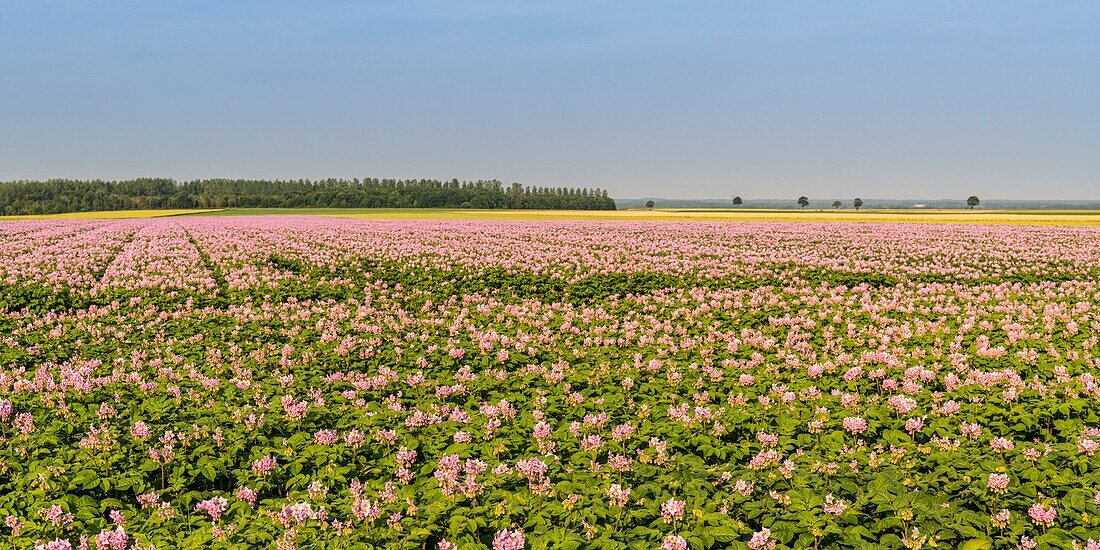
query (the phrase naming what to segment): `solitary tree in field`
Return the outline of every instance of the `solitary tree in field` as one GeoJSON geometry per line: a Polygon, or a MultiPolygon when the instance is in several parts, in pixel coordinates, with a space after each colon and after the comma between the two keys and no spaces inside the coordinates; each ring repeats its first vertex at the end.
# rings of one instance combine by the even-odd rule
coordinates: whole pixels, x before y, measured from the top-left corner
{"type": "Polygon", "coordinates": [[[833,200],[835,201],[831,204],[834,208],[835,209],[839,208],[842,206],[842,202],[839,200],[833,200]]]}
{"type": "Polygon", "coordinates": [[[967,205],[968,205],[970,209],[972,209],[980,204],[980,200],[979,197],[975,196],[970,196],[967,200],[967,205]]]}
{"type": "Polygon", "coordinates": [[[650,210],[651,210],[655,207],[655,203],[653,200],[649,200],[645,203],[645,207],[650,210]]]}
{"type": "Polygon", "coordinates": [[[857,211],[862,207],[864,203],[863,203],[862,199],[858,197],[854,199],[853,204],[855,208],[857,211]]]}
{"type": "Polygon", "coordinates": [[[809,199],[805,196],[800,196],[797,202],[802,209],[809,205],[809,199]]]}
{"type": "Polygon", "coordinates": [[[733,197],[732,202],[733,206],[739,206],[743,204],[742,198],[740,196],[737,196],[733,197]]]}

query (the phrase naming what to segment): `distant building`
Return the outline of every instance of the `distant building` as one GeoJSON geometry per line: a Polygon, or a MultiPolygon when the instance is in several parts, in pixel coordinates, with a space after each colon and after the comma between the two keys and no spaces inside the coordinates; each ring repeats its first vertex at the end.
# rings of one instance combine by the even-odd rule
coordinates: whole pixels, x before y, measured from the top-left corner
{"type": "Polygon", "coordinates": [[[926,205],[923,203],[918,203],[913,205],[913,208],[925,208],[926,205]]]}

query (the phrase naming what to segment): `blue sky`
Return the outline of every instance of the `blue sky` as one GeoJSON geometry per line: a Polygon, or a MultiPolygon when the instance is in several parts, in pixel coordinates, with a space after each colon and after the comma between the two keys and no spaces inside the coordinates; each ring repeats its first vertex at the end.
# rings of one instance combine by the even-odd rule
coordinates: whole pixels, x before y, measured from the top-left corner
{"type": "Polygon", "coordinates": [[[533,185],[605,187],[616,197],[821,197],[936,198],[975,195],[992,198],[1100,198],[1100,2],[714,2],[414,1],[376,2],[0,0],[0,179],[67,177],[376,177],[493,178],[533,185]]]}

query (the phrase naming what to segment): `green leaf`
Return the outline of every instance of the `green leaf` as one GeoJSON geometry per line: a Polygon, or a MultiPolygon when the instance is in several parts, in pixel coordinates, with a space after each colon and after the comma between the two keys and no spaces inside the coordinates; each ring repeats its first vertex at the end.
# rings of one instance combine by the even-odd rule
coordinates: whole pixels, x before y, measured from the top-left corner
{"type": "Polygon", "coordinates": [[[992,540],[987,538],[982,538],[980,539],[973,539],[966,541],[960,546],[960,550],[988,550],[992,548],[992,540]]]}
{"type": "Polygon", "coordinates": [[[705,532],[719,542],[730,542],[736,540],[739,535],[737,531],[730,527],[724,526],[719,526],[706,529],[705,532]]]}

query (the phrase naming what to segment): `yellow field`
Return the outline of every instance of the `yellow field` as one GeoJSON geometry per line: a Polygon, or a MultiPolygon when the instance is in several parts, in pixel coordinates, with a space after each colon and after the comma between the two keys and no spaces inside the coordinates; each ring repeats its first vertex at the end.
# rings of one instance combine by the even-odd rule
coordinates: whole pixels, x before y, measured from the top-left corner
{"type": "Polygon", "coordinates": [[[915,212],[894,210],[864,211],[859,212],[760,210],[733,211],[729,210],[651,210],[590,211],[426,210],[392,210],[380,211],[349,211],[319,212],[317,214],[370,219],[458,219],[481,220],[610,220],[639,221],[819,222],[912,223],[1027,225],[1051,225],[1100,226],[1100,211],[1071,211],[1053,212],[1031,211],[962,211],[956,210],[915,212]]]}
{"type": "Polygon", "coordinates": [[[144,210],[76,213],[34,216],[0,216],[0,220],[37,219],[112,219],[158,217],[186,215],[215,216],[252,215],[316,215],[371,219],[425,219],[518,221],[531,220],[582,220],[756,222],[830,222],[979,224],[1014,225],[1100,226],[1100,211],[970,210],[901,210],[829,211],[689,209],[596,211],[552,210],[456,210],[434,209],[279,209],[144,210]]]}
{"type": "Polygon", "coordinates": [[[175,216],[179,215],[208,213],[215,210],[200,210],[196,209],[190,210],[180,209],[182,210],[129,210],[119,211],[85,212],[39,215],[11,216],[0,216],[0,220],[47,219],[118,219],[141,218],[175,216]]]}

